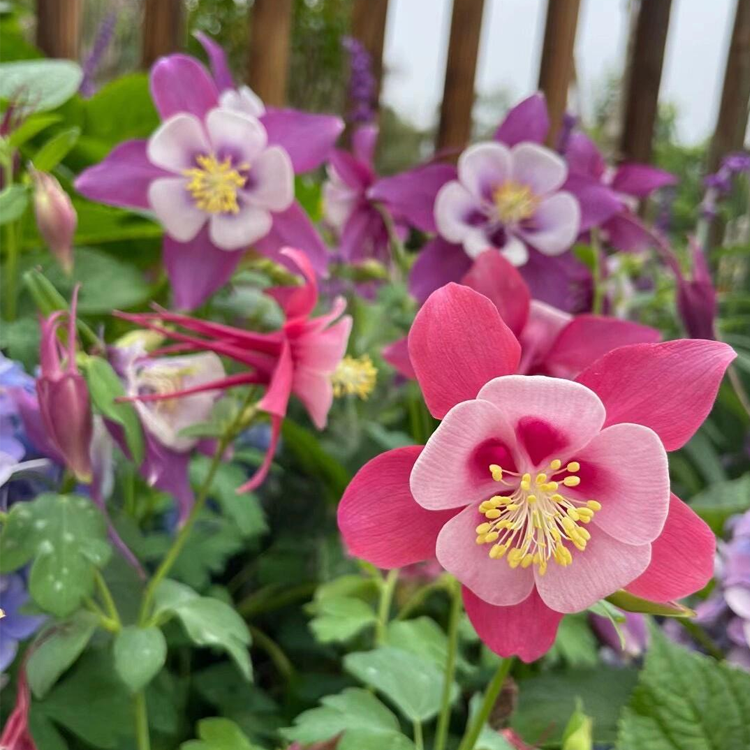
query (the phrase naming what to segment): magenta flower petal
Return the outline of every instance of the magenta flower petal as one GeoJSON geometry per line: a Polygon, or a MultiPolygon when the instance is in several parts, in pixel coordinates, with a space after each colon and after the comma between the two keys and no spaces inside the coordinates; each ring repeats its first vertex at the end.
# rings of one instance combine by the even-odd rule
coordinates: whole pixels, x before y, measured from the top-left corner
{"type": "Polygon", "coordinates": [[[153,133],[148,142],[147,153],[148,158],[154,165],[179,174],[184,170],[194,167],[196,155],[209,153],[211,149],[201,120],[189,114],[180,113],[168,119],[153,133]]]}
{"type": "Polygon", "coordinates": [[[507,657],[516,655],[525,662],[530,663],[540,658],[551,648],[555,640],[559,623],[563,615],[551,609],[544,603],[535,589],[523,603],[510,607],[498,607],[487,603],[464,587],[463,598],[467,615],[482,641],[494,652],[503,657],[507,657]]]}
{"type": "Polygon", "coordinates": [[[477,504],[466,508],[443,526],[437,539],[436,556],[441,565],[466,587],[488,604],[499,606],[510,606],[519,604],[527,599],[534,587],[534,574],[531,568],[512,568],[503,561],[499,562],[488,555],[487,547],[474,542],[477,526],[485,521],[483,514],[479,512],[477,504]]]}
{"type": "Polygon", "coordinates": [[[516,182],[530,187],[536,196],[542,196],[554,192],[562,186],[567,176],[567,166],[564,160],[556,153],[535,143],[523,142],[513,147],[511,151],[511,179],[516,182]]]}
{"type": "Polygon", "coordinates": [[[344,127],[343,121],[338,116],[305,113],[290,109],[266,111],[261,120],[267,131],[269,144],[278,145],[285,149],[291,158],[295,173],[302,173],[316,168],[326,161],[344,127]]]}
{"type": "Polygon", "coordinates": [[[594,604],[601,599],[626,586],[640,576],[647,568],[651,559],[651,544],[636,546],[626,544],[605,533],[601,528],[593,529],[585,551],[571,550],[573,561],[569,567],[550,565],[543,576],[535,569],[536,587],[545,604],[559,612],[570,613],[581,611],[594,604]]]}
{"type": "Polygon", "coordinates": [[[167,236],[164,240],[163,249],[163,258],[173,291],[175,305],[178,309],[191,310],[197,307],[229,280],[242,257],[242,252],[229,252],[219,249],[210,241],[206,227],[192,240],[183,244],[167,236]]]}
{"type": "Polygon", "coordinates": [[[429,409],[435,417],[442,418],[455,404],[475,397],[482,386],[493,378],[515,372],[520,358],[520,345],[500,316],[495,306],[487,298],[471,289],[454,284],[449,284],[432,294],[417,315],[409,335],[409,353],[429,409]],[[465,321],[472,321],[468,327],[465,321]]]}
{"type": "Polygon", "coordinates": [[[578,201],[581,211],[580,232],[585,232],[596,226],[600,226],[622,212],[624,208],[622,201],[612,189],[603,185],[598,181],[582,174],[570,173],[562,188],[573,195],[578,201]]]}
{"type": "Polygon", "coordinates": [[[659,602],[666,602],[687,596],[703,588],[713,577],[716,542],[714,534],[704,521],[681,500],[672,493],[667,519],[662,533],[652,545],[651,563],[643,574],[626,586],[627,591],[637,596],[659,602]]]}
{"type": "Polygon", "coordinates": [[[218,92],[213,80],[202,64],[193,58],[182,54],[176,54],[158,59],[151,70],[150,85],[153,100],[162,119],[166,120],[174,115],[185,113],[194,115],[200,119],[204,118],[208,111],[218,105],[218,92]]]}
{"type": "Polygon", "coordinates": [[[441,528],[455,513],[451,511],[435,512],[427,511],[416,503],[409,490],[409,474],[422,449],[419,445],[390,450],[368,462],[352,480],[338,506],[338,523],[345,545],[351,554],[364,559],[381,568],[395,568],[434,558],[436,541],[441,528]]]}
{"type": "Polygon", "coordinates": [[[179,242],[188,242],[194,239],[208,219],[208,215],[197,207],[186,188],[186,180],[181,177],[169,177],[155,180],[150,186],[148,193],[150,206],[169,236],[179,242]]]}
{"type": "Polygon", "coordinates": [[[148,190],[150,183],[154,180],[169,174],[151,163],[147,156],[147,140],[132,140],[123,143],[114,148],[103,161],[83,171],[75,181],[75,187],[78,192],[90,200],[116,206],[149,209],[148,190]]]}
{"type": "Polygon", "coordinates": [[[676,176],[668,172],[645,164],[625,163],[618,168],[611,182],[611,186],[614,190],[641,198],[645,198],[656,190],[666,186],[675,184],[679,181],[676,176]]]}
{"type": "Polygon", "coordinates": [[[407,378],[412,379],[416,379],[416,374],[409,358],[408,345],[408,338],[404,337],[384,347],[381,353],[385,361],[395,368],[398,373],[407,378]]]}
{"type": "Polygon", "coordinates": [[[540,202],[534,214],[530,227],[521,226],[518,233],[531,245],[536,249],[546,255],[559,255],[571,247],[579,233],[581,218],[581,211],[577,200],[572,194],[565,192],[559,192],[540,202]]]}
{"type": "Polygon", "coordinates": [[[656,329],[629,321],[603,316],[584,314],[577,317],[564,327],[549,348],[549,352],[544,360],[544,368],[548,373],[557,377],[574,378],[584,369],[608,352],[621,346],[640,343],[657,343],[661,338],[661,333],[656,329]]]}
{"type": "MultiPolygon", "coordinates": [[[[492,201],[494,190],[513,177],[512,171],[515,166],[510,150],[502,144],[493,142],[474,144],[463,151],[458,160],[458,179],[463,186],[472,196],[476,201],[492,201]]],[[[530,147],[537,148],[532,144],[526,144],[530,147]]]]}
{"type": "Polygon", "coordinates": [[[709,414],[725,371],[736,355],[732,348],[720,342],[697,340],[678,340],[663,343],[630,345],[618,348],[603,356],[578,376],[577,381],[596,392],[607,409],[607,426],[624,422],[638,423],[651,428],[657,433],[668,451],[679,449],[689,440],[709,414]]]}
{"type": "Polygon", "coordinates": [[[571,171],[588,176],[599,182],[604,175],[607,168],[606,163],[594,142],[586,134],[579,132],[575,132],[570,135],[564,155],[571,171]]]}
{"type": "Polygon", "coordinates": [[[178,511],[178,524],[182,525],[186,520],[194,504],[194,496],[189,479],[188,468],[191,456],[190,452],[178,452],[164,446],[147,431],[145,437],[146,452],[144,461],[140,470],[150,485],[170,494],[176,499],[178,511]]]}
{"type": "Polygon", "coordinates": [[[589,309],[593,282],[590,271],[569,252],[559,256],[545,256],[532,248],[529,253],[528,262],[519,270],[529,286],[533,299],[542,301],[560,310],[572,312],[589,309]]]}
{"type": "Polygon", "coordinates": [[[203,47],[208,57],[215,84],[220,92],[234,87],[232,75],[228,65],[226,55],[222,47],[206,34],[202,32],[198,31],[193,34],[203,47]]]}
{"type": "Polygon", "coordinates": [[[615,249],[630,252],[642,252],[651,247],[657,245],[657,240],[654,236],[631,211],[625,210],[609,219],[602,225],[603,235],[615,249]]]}
{"type": "Polygon", "coordinates": [[[365,124],[356,128],[352,135],[352,151],[356,159],[369,166],[373,165],[379,132],[378,126],[374,124],[365,124]]]}
{"type": "Polygon", "coordinates": [[[409,279],[409,291],[416,298],[418,302],[422,303],[435,291],[450,282],[459,282],[471,266],[471,260],[460,245],[450,243],[438,236],[427,242],[421,250],[410,272],[409,279]]]}
{"type": "Polygon", "coordinates": [[[541,144],[546,140],[550,125],[545,98],[542,93],[536,93],[521,102],[510,110],[497,130],[494,136],[495,140],[499,141],[511,147],[521,142],[528,141],[541,144]]]}

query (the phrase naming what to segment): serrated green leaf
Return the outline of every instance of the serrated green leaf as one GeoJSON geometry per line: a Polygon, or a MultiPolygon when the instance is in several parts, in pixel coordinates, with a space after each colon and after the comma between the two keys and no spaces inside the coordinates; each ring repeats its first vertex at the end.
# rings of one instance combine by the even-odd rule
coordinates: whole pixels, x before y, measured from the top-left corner
{"type": "Polygon", "coordinates": [[[310,622],[310,627],[319,642],[326,643],[347,641],[369,626],[373,625],[377,622],[377,617],[372,607],[360,599],[349,597],[340,597],[336,598],[327,598],[314,604],[316,615],[310,622]]]}
{"type": "Polygon", "coordinates": [[[719,750],[750,747],[750,673],[686,649],[669,640],[657,629],[653,627],[651,643],[638,684],[622,717],[616,748],[622,750],[719,750]]]}
{"type": "Polygon", "coordinates": [[[159,628],[155,627],[142,628],[135,626],[129,626],[120,631],[115,639],[113,648],[115,669],[122,680],[133,693],[137,692],[145,687],[156,675],[164,665],[167,653],[167,645],[163,634],[159,628]]]}
{"type": "Polygon", "coordinates": [[[24,186],[16,184],[8,186],[0,192],[0,225],[6,224],[18,220],[23,214],[29,202],[29,194],[28,189],[24,186]]]}
{"type": "Polygon", "coordinates": [[[95,569],[104,567],[112,551],[106,540],[106,525],[102,514],[88,498],[45,493],[31,501],[17,504],[12,507],[0,537],[0,572],[9,572],[33,560],[30,576],[29,589],[33,599],[43,609],[60,617],[69,616],[81,606],[83,600],[93,589],[95,569]]]}
{"type": "Polygon", "coordinates": [[[28,660],[26,669],[30,687],[37,699],[42,699],[66,670],[76,661],[88,643],[98,624],[98,618],[90,612],[80,611],[70,618],[61,622],[55,623],[43,630],[38,637],[34,648],[28,660]]]}
{"type": "Polygon", "coordinates": [[[132,404],[125,402],[119,402],[115,400],[126,395],[121,381],[111,366],[105,359],[93,356],[86,358],[84,372],[93,404],[104,416],[118,423],[123,428],[128,448],[136,465],[140,465],[144,456],[144,446],[142,428],[136,411],[132,404]]]}
{"type": "Polygon", "coordinates": [[[76,144],[81,132],[80,128],[76,127],[71,127],[57,134],[44,144],[34,156],[32,162],[35,168],[42,172],[49,172],[53,169],[63,160],[76,144]]]}
{"type": "Polygon", "coordinates": [[[732,516],[747,511],[750,507],[750,472],[739,478],[731,481],[713,484],[692,498],[690,506],[712,529],[717,534],[722,534],[727,520],[732,516]]]}
{"type": "Polygon", "coordinates": [[[83,77],[83,71],[77,63],[66,60],[51,60],[45,59],[4,63],[0,64],[0,98],[12,101],[21,92],[22,101],[37,112],[55,109],[74,95],[77,91],[83,77]]]}

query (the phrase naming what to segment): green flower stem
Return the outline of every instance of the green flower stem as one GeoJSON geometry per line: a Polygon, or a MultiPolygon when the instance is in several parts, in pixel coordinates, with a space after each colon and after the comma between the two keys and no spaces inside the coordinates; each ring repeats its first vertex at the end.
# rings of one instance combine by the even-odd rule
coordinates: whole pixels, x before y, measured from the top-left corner
{"type": "Polygon", "coordinates": [[[378,618],[376,628],[376,643],[379,645],[384,645],[387,638],[387,628],[390,617],[390,611],[394,593],[399,574],[399,569],[390,570],[381,586],[381,590],[378,611],[378,618]]]}
{"type": "Polygon", "coordinates": [[[279,591],[278,586],[274,584],[259,590],[241,601],[237,607],[238,612],[246,619],[250,619],[256,616],[279,609],[290,604],[310,599],[316,590],[316,583],[308,582],[279,591]]]}
{"type": "Polygon", "coordinates": [[[410,263],[403,244],[397,235],[393,219],[388,210],[382,204],[376,203],[375,206],[382,218],[387,231],[391,253],[395,266],[404,278],[407,276],[410,269],[410,263]]]}
{"type": "Polygon", "coordinates": [[[698,624],[689,618],[675,618],[697,644],[701,646],[708,654],[719,661],[723,661],[725,656],[721,649],[719,648],[707,632],[698,624]]]}
{"type": "Polygon", "coordinates": [[[414,742],[417,750],[424,750],[424,742],[422,724],[418,721],[414,721],[413,726],[414,742]]]}
{"type": "Polygon", "coordinates": [[[495,705],[505,680],[513,664],[513,657],[503,659],[486,690],[481,707],[467,731],[460,745],[458,750],[473,750],[484,726],[487,722],[495,705]]]}
{"type": "Polygon", "coordinates": [[[405,620],[414,612],[420,608],[429,597],[433,593],[441,589],[445,588],[445,581],[441,578],[425,586],[419,588],[406,602],[396,616],[396,620],[405,620]]]}
{"type": "Polygon", "coordinates": [[[451,696],[453,680],[455,675],[458,645],[458,628],[461,611],[461,589],[457,582],[453,580],[450,587],[451,602],[448,629],[448,650],[446,662],[445,675],[441,705],[437,726],[434,750],[444,750],[448,735],[448,730],[451,712],[451,696]]]}
{"type": "Polygon", "coordinates": [[[134,710],[136,730],[136,738],[138,750],[151,750],[147,708],[144,691],[139,691],[134,698],[134,710]]]}
{"type": "Polygon", "coordinates": [[[591,245],[593,253],[594,264],[593,269],[594,293],[592,305],[592,313],[598,315],[603,314],[604,298],[603,273],[602,263],[603,259],[598,229],[594,228],[591,231],[591,245]]]}
{"type": "Polygon", "coordinates": [[[252,625],[247,625],[253,640],[253,645],[265,651],[273,663],[280,675],[289,683],[295,676],[295,670],[290,660],[282,648],[263,631],[252,625]]]}
{"type": "Polygon", "coordinates": [[[99,570],[95,570],[95,580],[96,586],[105,608],[109,622],[114,626],[114,632],[119,632],[122,627],[121,619],[117,608],[108,586],[104,578],[99,570]]]}
{"type": "MultiPolygon", "coordinates": [[[[17,228],[18,222],[9,222],[4,227],[4,241],[6,260],[4,268],[5,284],[5,308],[4,313],[6,320],[12,321],[16,320],[18,287],[18,262],[19,250],[17,228]]],[[[8,157],[8,161],[4,166],[4,185],[7,190],[13,183],[13,152],[8,157]]]]}

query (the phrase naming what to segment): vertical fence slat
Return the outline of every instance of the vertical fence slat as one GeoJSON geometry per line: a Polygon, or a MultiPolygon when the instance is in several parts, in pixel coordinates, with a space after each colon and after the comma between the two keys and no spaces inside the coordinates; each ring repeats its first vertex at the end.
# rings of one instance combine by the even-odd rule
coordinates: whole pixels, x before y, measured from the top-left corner
{"type": "Polygon", "coordinates": [[[750,104],[750,0],[737,0],[735,19],[726,65],[722,96],[711,146],[708,167],[711,172],[718,167],[722,157],[731,151],[743,148],[748,121],[748,108],[750,104]]]}
{"type": "Polygon", "coordinates": [[[472,112],[475,96],[475,80],[484,5],[484,0],[453,0],[453,5],[449,46],[443,96],[437,142],[437,150],[462,149],[470,139],[472,123],[472,112]]]}
{"type": "Polygon", "coordinates": [[[379,100],[382,83],[383,71],[383,56],[389,0],[354,0],[351,19],[351,36],[360,41],[371,57],[372,63],[372,71],[377,83],[376,93],[379,100]]]}
{"type": "Polygon", "coordinates": [[[78,59],[79,55],[82,6],[82,0],[36,0],[36,15],[37,19],[36,38],[37,45],[48,57],[59,58],[78,59]]]}
{"type": "Polygon", "coordinates": [[[248,65],[248,83],[264,102],[273,106],[283,106],[285,102],[288,73],[292,15],[293,9],[292,0],[255,0],[251,10],[250,39],[248,65]]]}
{"type": "Polygon", "coordinates": [[[550,117],[550,129],[547,142],[552,148],[556,145],[558,133],[563,121],[567,105],[568,91],[573,78],[574,68],[574,51],[580,4],[580,0],[548,0],[543,47],[539,76],[539,89],[545,93],[550,117]]]}
{"type": "Polygon", "coordinates": [[[672,0],[641,0],[635,27],[635,38],[631,46],[632,59],[628,62],[629,71],[627,76],[620,150],[622,159],[627,161],[648,162],[651,156],[653,135],[658,112],[658,98],[670,18],[672,0]]]}
{"type": "Polygon", "coordinates": [[[142,61],[142,65],[145,69],[160,57],[174,52],[182,48],[184,40],[184,0],[144,0],[142,61]]]}

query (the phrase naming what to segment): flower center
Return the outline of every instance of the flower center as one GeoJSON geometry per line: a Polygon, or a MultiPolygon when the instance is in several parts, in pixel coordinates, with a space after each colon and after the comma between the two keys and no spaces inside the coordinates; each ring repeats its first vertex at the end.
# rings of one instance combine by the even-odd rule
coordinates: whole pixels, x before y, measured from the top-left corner
{"type": "Polygon", "coordinates": [[[479,512],[487,519],[476,528],[476,544],[492,544],[488,554],[493,560],[505,557],[511,568],[536,566],[543,576],[551,559],[564,568],[574,561],[565,542],[569,542],[581,552],[585,550],[590,534],[581,524],[588,524],[596,511],[601,510],[601,504],[594,500],[584,501],[564,495],[565,488],[577,487],[582,482],[576,473],[580,470],[580,463],[573,461],[563,467],[562,460],[554,459],[545,470],[534,475],[527,473],[520,476],[514,472],[506,471],[496,464],[490,465],[489,470],[495,481],[511,488],[518,483],[510,494],[496,495],[480,504],[479,512]],[[505,476],[516,478],[509,481],[505,476]]]}
{"type": "Polygon", "coordinates": [[[503,224],[514,224],[531,217],[534,213],[538,204],[538,198],[529,187],[509,179],[494,191],[493,196],[498,218],[503,224]]]}
{"type": "MultiPolygon", "coordinates": [[[[138,396],[157,394],[162,395],[177,392],[183,389],[185,377],[191,373],[191,368],[185,367],[153,367],[143,370],[138,376],[138,396]]],[[[179,398],[175,397],[156,401],[149,405],[157,412],[164,414],[171,414],[177,409],[180,403],[179,398]]]]}
{"type": "Polygon", "coordinates": [[[239,207],[237,199],[237,191],[245,185],[246,178],[241,172],[249,170],[249,165],[244,164],[235,169],[232,165],[230,157],[226,157],[223,161],[219,161],[214,154],[197,156],[196,161],[199,166],[183,170],[183,174],[191,179],[186,186],[187,191],[191,194],[197,207],[202,210],[212,214],[225,213],[235,214],[239,212],[239,207]]]}
{"type": "Polygon", "coordinates": [[[336,397],[347,395],[356,395],[363,400],[367,399],[374,389],[376,383],[377,371],[368,354],[358,358],[347,356],[343,358],[332,375],[333,390],[336,397]]]}

